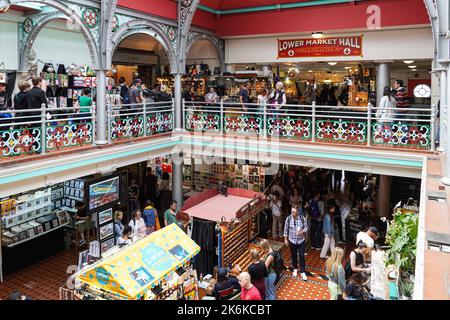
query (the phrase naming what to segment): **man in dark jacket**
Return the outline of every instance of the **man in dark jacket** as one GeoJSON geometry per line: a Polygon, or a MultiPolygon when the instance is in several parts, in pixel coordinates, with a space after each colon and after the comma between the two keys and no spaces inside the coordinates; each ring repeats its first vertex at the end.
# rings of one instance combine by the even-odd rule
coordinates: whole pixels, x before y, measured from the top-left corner
{"type": "MultiPolygon", "coordinates": [[[[14,100],[14,110],[21,111],[29,109],[28,100],[28,92],[30,88],[30,85],[25,81],[20,81],[18,85],[20,92],[15,95],[14,100]]],[[[15,118],[14,123],[20,123],[20,127],[24,128],[29,126],[28,123],[33,120],[27,117],[28,114],[25,112],[19,112],[15,114],[15,118]]]]}
{"type": "Polygon", "coordinates": [[[46,107],[48,106],[45,91],[44,92],[41,88],[42,79],[38,77],[33,77],[32,80],[33,87],[29,92],[28,98],[29,106],[30,109],[41,109],[43,103],[46,107]]]}

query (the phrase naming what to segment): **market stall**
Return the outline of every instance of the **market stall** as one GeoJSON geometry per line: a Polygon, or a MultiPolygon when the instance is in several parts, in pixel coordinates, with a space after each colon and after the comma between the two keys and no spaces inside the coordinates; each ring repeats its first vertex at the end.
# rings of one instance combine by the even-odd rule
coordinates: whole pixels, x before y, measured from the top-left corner
{"type": "Polygon", "coordinates": [[[103,259],[87,267],[76,274],[74,278],[79,281],[75,290],[76,295],[79,299],[120,300],[176,300],[181,299],[192,300],[197,299],[197,279],[190,260],[200,252],[200,247],[193,241],[176,225],[172,224],[114,252],[108,255],[103,255],[103,259]]]}
{"type": "MultiPolygon", "coordinates": [[[[259,234],[259,214],[266,206],[267,200],[264,194],[257,192],[241,189],[229,188],[227,196],[220,194],[217,189],[209,189],[189,198],[180,211],[180,216],[186,216],[194,218],[192,238],[203,247],[203,241],[210,252],[210,257],[201,267],[197,268],[206,273],[210,273],[216,262],[219,267],[232,265],[243,255],[248,254],[248,245],[259,234]],[[204,232],[203,228],[211,228],[211,224],[217,232],[204,232]],[[216,250],[212,243],[217,243],[217,260],[213,259],[216,250]],[[209,233],[209,238],[204,235],[209,233]]],[[[202,254],[208,254],[206,249],[202,254]]]]}

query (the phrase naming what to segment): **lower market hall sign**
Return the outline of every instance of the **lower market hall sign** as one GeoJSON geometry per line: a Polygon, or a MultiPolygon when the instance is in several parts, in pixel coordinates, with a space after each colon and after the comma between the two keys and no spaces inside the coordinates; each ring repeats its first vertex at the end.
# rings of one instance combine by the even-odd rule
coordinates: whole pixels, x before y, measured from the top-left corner
{"type": "Polygon", "coordinates": [[[318,39],[296,39],[278,40],[278,58],[314,57],[350,56],[362,56],[362,36],[352,36],[348,37],[330,37],[318,39]]]}

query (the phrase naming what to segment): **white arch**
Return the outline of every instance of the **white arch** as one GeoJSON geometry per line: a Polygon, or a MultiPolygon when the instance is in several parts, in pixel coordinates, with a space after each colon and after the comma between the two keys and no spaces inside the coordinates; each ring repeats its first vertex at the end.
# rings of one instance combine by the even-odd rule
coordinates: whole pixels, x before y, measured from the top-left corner
{"type": "Polygon", "coordinates": [[[176,72],[177,67],[176,62],[176,56],[172,47],[172,45],[169,39],[159,27],[155,24],[149,21],[141,20],[133,20],[119,27],[119,28],[114,34],[111,40],[108,55],[108,65],[111,65],[114,53],[119,44],[126,38],[135,34],[146,34],[156,39],[163,47],[168,57],[172,73],[176,72]]]}
{"type": "Polygon", "coordinates": [[[218,56],[221,69],[221,73],[225,72],[225,59],[223,51],[221,47],[220,47],[217,39],[210,35],[204,34],[199,34],[195,36],[194,36],[187,45],[186,50],[184,54],[183,60],[183,64],[186,65],[187,55],[188,57],[189,52],[196,41],[203,39],[208,40],[216,49],[218,56]]]}
{"type": "MultiPolygon", "coordinates": [[[[94,37],[87,26],[83,22],[81,18],[71,9],[63,4],[61,1],[51,0],[43,0],[39,1],[35,0],[0,0],[0,7],[7,5],[11,5],[23,3],[23,2],[44,4],[52,7],[58,10],[60,14],[63,14],[65,18],[73,21],[81,27],[81,31],[87,43],[90,53],[93,67],[95,68],[100,66],[100,60],[98,46],[94,37]]],[[[40,21],[38,25],[34,26],[29,37],[28,38],[24,48],[24,52],[21,58],[20,64],[21,70],[26,70],[30,52],[33,42],[39,33],[46,24],[55,19],[63,17],[62,15],[53,14],[49,14],[49,16],[40,21]]]]}

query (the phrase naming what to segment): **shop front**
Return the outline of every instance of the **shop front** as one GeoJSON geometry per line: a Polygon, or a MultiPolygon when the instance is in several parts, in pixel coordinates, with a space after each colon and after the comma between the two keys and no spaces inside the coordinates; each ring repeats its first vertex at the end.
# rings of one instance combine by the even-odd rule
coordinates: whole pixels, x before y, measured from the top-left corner
{"type": "Polygon", "coordinates": [[[73,245],[77,248],[81,248],[92,242],[98,242],[102,253],[115,245],[113,229],[114,212],[128,202],[128,174],[125,170],[104,176],[96,175],[71,180],[51,186],[8,197],[0,200],[1,222],[0,230],[2,250],[1,262],[3,274],[10,274],[62,251],[68,249],[73,245]],[[88,222],[84,224],[75,217],[88,217],[88,222]]]}
{"type": "MultiPolygon", "coordinates": [[[[432,40],[429,27],[414,29],[414,37],[410,37],[410,30],[365,31],[361,32],[334,34],[317,33],[313,36],[306,34],[295,36],[247,38],[239,39],[227,39],[226,60],[228,71],[237,72],[252,69],[257,73],[264,73],[265,77],[269,74],[272,81],[268,88],[272,88],[279,81],[284,82],[289,104],[311,104],[314,100],[317,105],[350,106],[365,109],[369,103],[376,105],[383,92],[384,86],[394,87],[393,80],[401,79],[407,87],[415,78],[422,84],[428,83],[431,78],[430,74],[432,55],[432,40]],[[243,49],[249,47],[253,50],[243,49]]],[[[413,83],[414,88],[409,88],[412,93],[419,83],[413,83]]],[[[419,105],[423,101],[414,101],[419,105]]]]}

